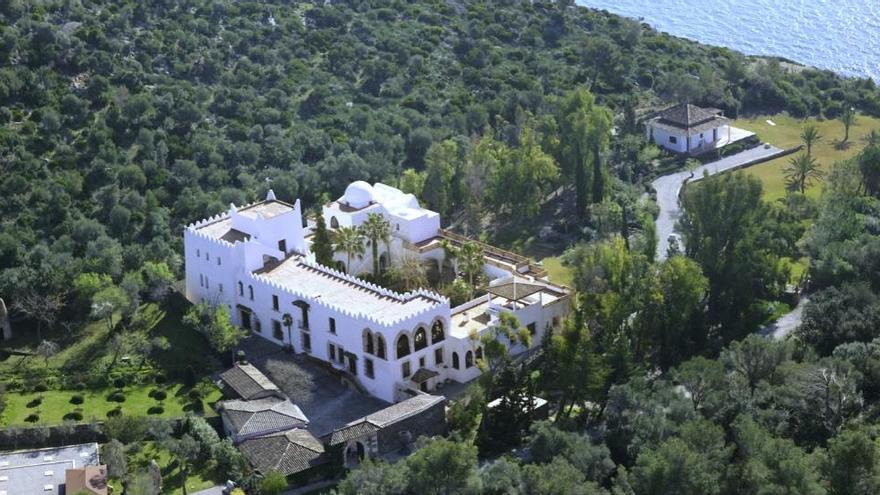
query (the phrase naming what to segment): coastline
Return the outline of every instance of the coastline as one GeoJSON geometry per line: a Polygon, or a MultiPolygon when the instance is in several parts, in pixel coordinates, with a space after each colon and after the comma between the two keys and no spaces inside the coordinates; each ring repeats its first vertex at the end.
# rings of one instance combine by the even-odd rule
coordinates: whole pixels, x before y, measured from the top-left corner
{"type": "MultiPolygon", "coordinates": [[[[776,42],[771,38],[759,36],[747,41],[754,44],[758,38],[767,49],[756,51],[745,49],[736,42],[725,43],[713,38],[711,33],[703,37],[674,30],[668,24],[681,24],[681,18],[672,17],[666,22],[650,18],[656,7],[638,4],[639,9],[644,8],[647,15],[633,15],[633,4],[625,2],[611,6],[600,0],[576,0],[576,6],[600,12],[606,15],[622,18],[637,22],[655,32],[678,39],[701,44],[707,46],[722,48],[742,55],[751,60],[776,60],[786,69],[793,72],[808,70],[832,73],[842,78],[860,80],[872,80],[880,85],[880,72],[876,73],[875,69],[864,69],[865,66],[880,67],[880,59],[856,60],[851,62],[851,67],[823,67],[820,59],[806,61],[790,54],[783,54],[785,45],[776,42]],[[760,53],[769,51],[774,53],[760,53]],[[860,63],[862,68],[857,68],[860,63]]],[[[727,19],[722,17],[718,19],[718,25],[736,21],[739,19],[727,19]]],[[[796,40],[789,43],[792,48],[799,46],[805,40],[796,40]]],[[[840,60],[835,51],[835,55],[826,55],[826,60],[840,60]]],[[[811,53],[818,53],[820,47],[816,47],[811,53]]],[[[827,47],[826,50],[833,50],[835,47],[827,47]]],[[[778,28],[784,29],[785,25],[778,28]]]]}

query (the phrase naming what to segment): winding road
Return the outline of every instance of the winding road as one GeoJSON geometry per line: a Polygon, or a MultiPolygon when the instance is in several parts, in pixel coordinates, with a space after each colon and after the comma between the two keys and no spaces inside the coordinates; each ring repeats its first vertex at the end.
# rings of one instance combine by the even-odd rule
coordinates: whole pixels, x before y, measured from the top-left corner
{"type": "MultiPolygon", "coordinates": [[[[771,145],[762,145],[698,167],[692,172],[686,170],[662,176],[654,180],[652,184],[656,192],[656,199],[659,209],[656,225],[658,238],[657,259],[662,261],[668,257],[669,237],[675,235],[681,247],[682,239],[675,232],[676,225],[681,215],[681,206],[679,200],[680,191],[684,184],[693,177],[702,177],[705,171],[711,175],[737,168],[770,157],[784,150],[771,145]]],[[[804,306],[807,302],[807,298],[802,298],[794,309],[759,331],[763,335],[778,340],[784,339],[790,332],[800,325],[804,306]]]]}
{"type": "Polygon", "coordinates": [[[679,196],[682,186],[692,177],[702,177],[705,171],[711,175],[737,168],[782,152],[783,150],[777,147],[769,145],[761,145],[698,167],[692,172],[686,170],[662,176],[653,181],[652,185],[656,192],[656,201],[659,207],[659,214],[656,220],[656,226],[658,238],[657,259],[663,261],[667,256],[669,237],[674,234],[676,223],[681,215],[679,196]]]}

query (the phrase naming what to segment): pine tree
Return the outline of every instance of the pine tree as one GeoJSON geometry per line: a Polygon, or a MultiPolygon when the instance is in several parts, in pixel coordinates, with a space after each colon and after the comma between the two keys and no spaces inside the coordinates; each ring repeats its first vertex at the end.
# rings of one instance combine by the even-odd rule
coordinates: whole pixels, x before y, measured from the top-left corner
{"type": "Polygon", "coordinates": [[[334,266],[333,253],[333,246],[329,234],[327,230],[325,221],[322,215],[318,215],[311,249],[315,256],[317,263],[330,267],[334,266]]]}

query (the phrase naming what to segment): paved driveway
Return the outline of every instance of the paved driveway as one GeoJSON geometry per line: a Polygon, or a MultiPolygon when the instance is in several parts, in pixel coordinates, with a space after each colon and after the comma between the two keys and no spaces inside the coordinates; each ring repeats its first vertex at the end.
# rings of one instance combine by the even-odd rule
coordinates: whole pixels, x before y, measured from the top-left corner
{"type": "Polygon", "coordinates": [[[357,419],[389,406],[386,402],[361,393],[357,390],[346,387],[339,378],[318,364],[307,360],[303,356],[289,354],[280,347],[260,337],[252,336],[243,342],[240,348],[245,350],[247,359],[267,375],[290,399],[294,404],[298,405],[309,419],[309,429],[317,438],[329,433],[335,429],[357,419]]]}
{"type": "Polygon", "coordinates": [[[784,150],[773,146],[766,146],[762,145],[701,166],[695,169],[693,173],[686,171],[677,172],[659,177],[651,183],[657,194],[657,203],[660,209],[656,224],[658,238],[657,259],[662,260],[667,257],[668,243],[668,237],[674,233],[675,225],[681,214],[679,202],[679,194],[684,183],[691,177],[702,177],[705,171],[712,175],[742,166],[747,163],[769,157],[784,150]]]}

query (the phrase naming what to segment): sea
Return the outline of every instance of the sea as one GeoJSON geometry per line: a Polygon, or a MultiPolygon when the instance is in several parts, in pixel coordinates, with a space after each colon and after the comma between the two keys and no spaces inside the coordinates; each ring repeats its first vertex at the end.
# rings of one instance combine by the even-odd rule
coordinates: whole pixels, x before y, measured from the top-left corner
{"type": "Polygon", "coordinates": [[[661,31],[712,45],[723,46],[751,55],[771,55],[783,57],[798,63],[831,70],[843,75],[871,78],[880,83],[880,0],[576,0],[578,4],[607,11],[646,22],[661,31]]]}

